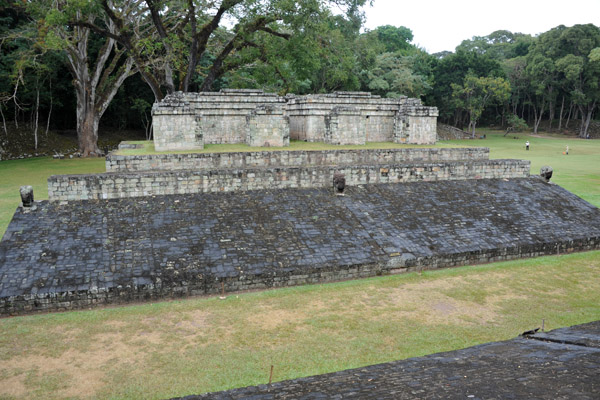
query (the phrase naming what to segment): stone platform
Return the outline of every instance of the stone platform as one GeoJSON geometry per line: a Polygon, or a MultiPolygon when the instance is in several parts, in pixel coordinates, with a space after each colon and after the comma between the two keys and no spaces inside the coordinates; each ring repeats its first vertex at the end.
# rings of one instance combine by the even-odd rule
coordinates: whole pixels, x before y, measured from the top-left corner
{"type": "Polygon", "coordinates": [[[295,399],[490,399],[598,399],[600,392],[600,320],[587,324],[519,337],[509,341],[489,343],[465,349],[322,375],[257,386],[195,396],[186,396],[184,400],[223,400],[246,399],[260,400],[295,399]]]}
{"type": "Polygon", "coordinates": [[[335,196],[332,189],[295,189],[160,196],[107,200],[35,203],[35,209],[18,208],[0,244],[0,314],[5,315],[170,297],[256,289],[349,279],[414,270],[420,268],[436,268],[600,248],[600,210],[558,186],[546,183],[540,178],[522,178],[365,185],[346,188],[346,196],[335,196]]]}

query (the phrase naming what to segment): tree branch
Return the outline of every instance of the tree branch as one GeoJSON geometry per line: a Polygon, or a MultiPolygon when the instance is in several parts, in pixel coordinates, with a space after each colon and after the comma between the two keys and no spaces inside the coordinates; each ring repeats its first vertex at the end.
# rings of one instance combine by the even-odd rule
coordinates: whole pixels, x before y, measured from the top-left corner
{"type": "Polygon", "coordinates": [[[265,26],[265,27],[260,28],[257,30],[263,31],[275,36],[283,38],[287,40],[288,40],[291,38],[291,34],[289,34],[281,32],[276,31],[265,26]]]}

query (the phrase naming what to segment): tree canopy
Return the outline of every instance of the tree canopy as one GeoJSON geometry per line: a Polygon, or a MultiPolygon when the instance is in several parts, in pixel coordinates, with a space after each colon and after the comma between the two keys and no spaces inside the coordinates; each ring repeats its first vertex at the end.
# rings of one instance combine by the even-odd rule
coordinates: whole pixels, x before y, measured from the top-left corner
{"type": "Polygon", "coordinates": [[[413,34],[409,27],[385,25],[372,30],[364,30],[361,7],[371,2],[366,0],[70,0],[23,2],[8,0],[0,8],[0,114],[4,136],[0,140],[10,140],[9,127],[29,126],[36,140],[42,129],[76,127],[83,154],[100,154],[97,144],[99,126],[150,128],[149,110],[152,103],[175,91],[210,91],[225,88],[260,88],[272,92],[301,94],[363,90],[385,97],[409,96],[421,98],[426,104],[439,107],[441,121],[472,130],[482,123],[506,126],[513,121],[527,121],[536,131],[543,119],[548,121],[548,129],[563,129],[577,119],[580,136],[585,137],[597,111],[600,98],[600,29],[594,25],[559,26],[537,36],[501,30],[464,40],[454,51],[430,54],[412,44],[413,34]]]}

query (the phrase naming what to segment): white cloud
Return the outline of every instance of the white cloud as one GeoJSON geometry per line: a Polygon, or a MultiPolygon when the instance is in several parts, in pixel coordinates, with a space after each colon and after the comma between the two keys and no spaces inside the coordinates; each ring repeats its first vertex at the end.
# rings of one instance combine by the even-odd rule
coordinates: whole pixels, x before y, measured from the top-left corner
{"type": "Polygon", "coordinates": [[[364,8],[367,15],[366,28],[373,29],[381,25],[405,26],[411,29],[414,35],[413,43],[425,48],[428,52],[433,53],[445,50],[453,51],[463,40],[476,36],[484,36],[501,29],[535,35],[562,24],[567,26],[590,23],[600,26],[600,0],[571,0],[567,1],[547,0],[507,0],[496,2],[469,0],[439,0],[427,1],[374,0],[373,7],[364,8]]]}

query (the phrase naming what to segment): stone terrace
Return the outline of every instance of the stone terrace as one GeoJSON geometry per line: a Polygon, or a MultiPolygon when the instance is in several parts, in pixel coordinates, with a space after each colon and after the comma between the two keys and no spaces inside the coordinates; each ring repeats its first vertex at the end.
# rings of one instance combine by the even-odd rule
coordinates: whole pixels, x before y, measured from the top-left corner
{"type": "MultiPolygon", "coordinates": [[[[467,148],[410,148],[388,149],[338,150],[300,150],[290,151],[286,150],[239,152],[207,153],[158,154],[146,155],[119,155],[111,152],[106,158],[106,172],[127,172],[168,170],[166,171],[229,168],[287,167],[334,166],[396,164],[445,162],[450,161],[480,161],[489,159],[489,148],[481,147],[469,147],[467,148]]],[[[120,149],[135,145],[120,144],[120,149]]]]}
{"type": "Polygon", "coordinates": [[[396,149],[297,151],[167,154],[131,156],[109,155],[106,161],[107,173],[88,175],[59,175],[48,178],[48,192],[50,200],[82,200],[107,199],[161,195],[284,188],[307,188],[330,187],[335,173],[344,173],[347,185],[470,179],[520,178],[529,176],[530,162],[523,160],[489,160],[489,148],[405,148],[396,149]]]}
{"type": "Polygon", "coordinates": [[[265,400],[288,399],[306,400],[327,399],[538,399],[597,399],[600,392],[600,320],[592,323],[519,337],[508,341],[489,343],[465,349],[327,374],[263,385],[187,397],[183,400],[227,400],[242,399],[265,400]]]}
{"type": "Polygon", "coordinates": [[[435,268],[600,248],[600,210],[556,185],[546,183],[540,178],[520,178],[368,185],[346,188],[346,196],[334,196],[332,189],[295,189],[161,196],[107,200],[67,202],[40,202],[31,210],[18,209],[0,245],[0,314],[14,314],[35,311],[84,307],[100,303],[112,303],[155,298],[217,293],[223,284],[226,291],[257,289],[354,278],[401,272],[418,268],[435,268]]]}

